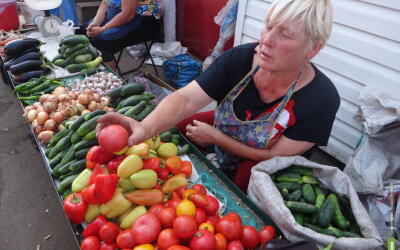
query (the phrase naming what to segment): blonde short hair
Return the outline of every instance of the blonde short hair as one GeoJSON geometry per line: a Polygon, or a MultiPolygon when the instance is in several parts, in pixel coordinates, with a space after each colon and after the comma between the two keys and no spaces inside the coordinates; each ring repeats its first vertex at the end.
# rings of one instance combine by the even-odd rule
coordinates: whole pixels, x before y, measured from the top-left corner
{"type": "Polygon", "coordinates": [[[270,9],[266,17],[269,23],[276,25],[280,25],[283,23],[288,21],[299,20],[301,24],[304,28],[309,40],[308,43],[311,47],[314,42],[320,40],[324,46],[325,45],[331,33],[332,25],[332,9],[330,0],[275,0],[270,9]]]}

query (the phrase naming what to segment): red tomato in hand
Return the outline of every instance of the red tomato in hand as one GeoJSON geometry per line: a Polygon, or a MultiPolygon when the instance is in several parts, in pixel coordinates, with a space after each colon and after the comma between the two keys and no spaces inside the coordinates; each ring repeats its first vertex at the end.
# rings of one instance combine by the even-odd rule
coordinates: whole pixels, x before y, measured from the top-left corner
{"type": "Polygon", "coordinates": [[[216,225],[216,232],[219,233],[223,234],[228,241],[232,241],[237,240],[239,239],[242,233],[243,229],[240,217],[235,213],[230,212],[226,215],[219,220],[216,225]]]}
{"type": "Polygon", "coordinates": [[[214,234],[207,230],[198,230],[190,241],[190,248],[193,250],[214,250],[216,247],[216,240],[214,236],[214,234]]]}
{"type": "Polygon", "coordinates": [[[157,172],[157,175],[159,179],[164,180],[164,181],[168,179],[169,175],[169,170],[165,168],[160,167],[156,172],[157,172]]]}
{"type": "Polygon", "coordinates": [[[212,196],[208,195],[206,195],[207,201],[208,199],[208,203],[207,205],[204,209],[207,214],[210,215],[214,214],[218,211],[219,207],[219,203],[217,199],[212,196]]]}
{"type": "Polygon", "coordinates": [[[161,224],[157,216],[152,213],[147,213],[147,214],[140,216],[135,222],[132,226],[131,231],[132,237],[134,241],[138,244],[143,244],[150,243],[157,239],[158,234],[161,230],[161,224]]]}
{"type": "Polygon", "coordinates": [[[235,240],[233,241],[232,241],[228,244],[227,249],[230,250],[243,250],[245,249],[241,241],[239,240],[235,240]]]}
{"type": "Polygon", "coordinates": [[[137,245],[136,244],[132,237],[130,228],[125,230],[119,233],[116,240],[117,246],[120,248],[129,248],[133,249],[132,248],[137,245]]]}
{"type": "Polygon", "coordinates": [[[111,222],[107,222],[107,223],[103,225],[100,229],[99,234],[100,240],[101,238],[104,242],[109,243],[115,242],[116,239],[119,233],[119,227],[115,224],[111,222]]]}
{"type": "Polygon", "coordinates": [[[185,215],[181,215],[177,217],[176,218],[173,223],[173,228],[176,235],[180,238],[189,238],[193,236],[196,233],[197,229],[197,224],[195,219],[193,216],[185,215]]]}
{"type": "Polygon", "coordinates": [[[189,195],[188,199],[194,203],[197,208],[203,208],[207,207],[208,203],[208,199],[207,198],[204,194],[199,193],[196,193],[189,195]]]}
{"type": "Polygon", "coordinates": [[[158,236],[157,243],[158,247],[162,250],[167,249],[171,246],[175,245],[180,244],[180,239],[178,238],[173,230],[173,229],[168,228],[170,229],[166,229],[162,230],[158,236]]]}
{"type": "Polygon", "coordinates": [[[216,250],[226,250],[227,248],[227,243],[228,245],[226,238],[221,234],[217,234],[219,233],[215,234],[216,244],[216,250]]]}
{"type": "Polygon", "coordinates": [[[263,245],[267,242],[275,238],[276,238],[276,232],[274,228],[272,226],[268,225],[269,226],[266,226],[259,231],[259,235],[260,243],[263,245]]]}
{"type": "Polygon", "coordinates": [[[112,242],[114,243],[108,243],[102,242],[100,246],[100,250],[117,250],[117,246],[116,243],[112,242]]]}
{"type": "Polygon", "coordinates": [[[100,241],[98,237],[94,236],[90,236],[86,238],[82,241],[80,248],[82,250],[98,250],[100,247],[100,241]]]}
{"type": "Polygon", "coordinates": [[[205,195],[207,194],[206,188],[201,184],[196,184],[192,186],[192,189],[196,190],[198,193],[201,193],[205,195]]]}
{"type": "Polygon", "coordinates": [[[104,148],[107,151],[111,153],[117,152],[123,149],[124,147],[128,145],[128,140],[129,136],[127,130],[123,127],[119,125],[113,124],[105,127],[101,130],[98,136],[98,141],[100,146],[104,148]]]}
{"type": "Polygon", "coordinates": [[[240,240],[246,248],[254,248],[258,245],[260,241],[258,232],[254,227],[246,225],[247,226],[243,226],[243,230],[240,240]]]}
{"type": "Polygon", "coordinates": [[[164,207],[166,208],[162,208],[158,215],[158,217],[160,221],[163,228],[172,228],[174,220],[175,220],[176,216],[176,209],[175,209],[171,207],[164,207]]]}
{"type": "MultiPolygon", "coordinates": [[[[196,208],[196,213],[195,218],[198,225],[202,224],[202,223],[206,222],[207,218],[206,214],[204,210],[200,208],[196,208]]],[[[213,226],[215,226],[214,224],[213,226]]]]}

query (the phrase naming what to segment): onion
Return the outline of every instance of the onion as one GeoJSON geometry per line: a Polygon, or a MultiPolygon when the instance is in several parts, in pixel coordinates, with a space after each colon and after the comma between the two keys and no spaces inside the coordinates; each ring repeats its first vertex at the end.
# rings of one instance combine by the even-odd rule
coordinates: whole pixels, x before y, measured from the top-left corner
{"type": "Polygon", "coordinates": [[[53,94],[58,96],[58,95],[66,93],[66,91],[67,91],[65,87],[57,87],[53,92],[53,94]]]}
{"type": "Polygon", "coordinates": [[[27,115],[29,111],[34,110],[34,107],[32,106],[27,106],[24,108],[24,112],[23,116],[26,116],[27,115]]]}
{"type": "Polygon", "coordinates": [[[86,94],[92,95],[93,93],[94,92],[90,89],[85,89],[84,92],[86,94]]]}
{"type": "Polygon", "coordinates": [[[93,101],[97,102],[98,104],[101,100],[101,96],[97,93],[95,93],[91,96],[93,97],[93,101]]]}
{"type": "Polygon", "coordinates": [[[94,111],[98,107],[96,102],[95,101],[91,101],[88,106],[88,108],[90,111],[94,111]]]}
{"type": "Polygon", "coordinates": [[[52,113],[50,112],[56,111],[58,106],[56,102],[50,102],[48,101],[44,103],[43,106],[43,110],[48,113],[52,113]]]}
{"type": "Polygon", "coordinates": [[[34,121],[36,119],[38,112],[35,110],[30,110],[27,114],[26,119],[27,117],[27,119],[30,123],[34,121]]]}
{"type": "Polygon", "coordinates": [[[86,109],[82,111],[81,114],[82,115],[84,115],[91,112],[90,110],[86,109]]]}
{"type": "Polygon", "coordinates": [[[36,102],[32,105],[34,109],[38,109],[42,107],[42,106],[40,102],[36,102]]]}
{"type": "Polygon", "coordinates": [[[46,130],[55,131],[57,128],[57,123],[52,119],[47,120],[44,124],[44,129],[46,130]]]}
{"type": "Polygon", "coordinates": [[[54,134],[54,132],[52,131],[43,131],[39,133],[38,138],[38,139],[44,144],[50,143],[49,142],[54,134]]]}
{"type": "Polygon", "coordinates": [[[77,107],[72,105],[70,106],[66,109],[67,111],[68,116],[74,116],[78,114],[78,109],[76,108],[77,107]]]}
{"type": "Polygon", "coordinates": [[[48,113],[47,113],[43,111],[39,112],[37,116],[37,120],[38,124],[43,124],[47,121],[49,117],[48,118],[48,113]]]}
{"type": "Polygon", "coordinates": [[[82,105],[86,105],[90,103],[90,96],[87,94],[80,94],[78,98],[79,103],[84,104],[82,105]]]}
{"type": "Polygon", "coordinates": [[[101,97],[101,104],[104,106],[108,106],[110,103],[110,99],[107,97],[101,97]]]}
{"type": "Polygon", "coordinates": [[[75,100],[78,98],[78,93],[75,91],[74,91],[70,93],[70,99],[75,100]]]}
{"type": "Polygon", "coordinates": [[[52,95],[47,96],[47,98],[45,102],[52,102],[57,103],[58,101],[58,97],[56,95],[50,94],[52,95]]]}
{"type": "Polygon", "coordinates": [[[77,110],[78,108],[78,113],[83,113],[81,112],[87,108],[83,105],[79,103],[77,104],[76,105],[77,110]]]}
{"type": "Polygon", "coordinates": [[[55,122],[60,123],[64,121],[64,113],[57,111],[59,112],[55,112],[53,118],[55,122]]]}
{"type": "Polygon", "coordinates": [[[38,134],[42,132],[43,130],[43,125],[39,124],[38,124],[34,126],[33,127],[35,134],[38,134]]]}
{"type": "Polygon", "coordinates": [[[47,101],[48,97],[52,95],[50,94],[45,94],[41,96],[40,95],[39,102],[43,104],[43,103],[47,101]]]}
{"type": "Polygon", "coordinates": [[[58,102],[64,102],[69,101],[69,97],[66,93],[62,93],[58,95],[58,102]]]}

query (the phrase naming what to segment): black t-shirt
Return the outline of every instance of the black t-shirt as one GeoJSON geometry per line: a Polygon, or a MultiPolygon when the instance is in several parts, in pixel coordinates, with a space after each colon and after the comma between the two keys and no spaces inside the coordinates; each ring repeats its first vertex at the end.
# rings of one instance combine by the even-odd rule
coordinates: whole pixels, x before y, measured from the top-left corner
{"type": "MultiPolygon", "coordinates": [[[[274,129],[272,140],[279,138],[282,134],[291,139],[316,143],[316,146],[323,146],[327,144],[331,131],[335,116],[340,104],[340,98],[336,89],[332,82],[320,71],[313,65],[315,72],[315,77],[311,82],[294,93],[284,111],[280,116],[278,121],[274,129]]],[[[238,46],[227,51],[217,58],[215,62],[204,72],[195,80],[208,95],[219,103],[239,82],[252,68],[253,57],[255,53],[256,43],[251,43],[238,46]]],[[[270,103],[266,103],[261,100],[258,92],[252,80],[237,98],[234,102],[234,111],[237,117],[241,120],[252,120],[262,115],[267,115],[279,104],[283,97],[270,103]]],[[[311,150],[304,155],[309,158],[311,150]]]]}

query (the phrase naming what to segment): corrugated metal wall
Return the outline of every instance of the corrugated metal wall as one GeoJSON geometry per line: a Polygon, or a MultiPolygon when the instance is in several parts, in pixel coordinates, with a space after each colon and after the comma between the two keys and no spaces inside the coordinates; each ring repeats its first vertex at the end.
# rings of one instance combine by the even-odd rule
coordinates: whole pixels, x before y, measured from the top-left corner
{"type": "MultiPolygon", "coordinates": [[[[334,11],[334,22],[332,34],[325,48],[312,60],[334,83],[341,97],[341,106],[337,114],[328,146],[323,149],[344,163],[352,153],[361,135],[361,126],[353,120],[353,116],[357,110],[359,92],[365,86],[372,86],[400,94],[400,1],[394,0],[332,0],[334,11]]],[[[251,42],[258,40],[263,24],[264,19],[272,0],[240,0],[238,16],[235,34],[235,45],[251,42]]]]}

